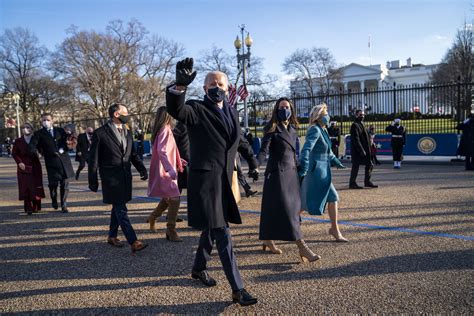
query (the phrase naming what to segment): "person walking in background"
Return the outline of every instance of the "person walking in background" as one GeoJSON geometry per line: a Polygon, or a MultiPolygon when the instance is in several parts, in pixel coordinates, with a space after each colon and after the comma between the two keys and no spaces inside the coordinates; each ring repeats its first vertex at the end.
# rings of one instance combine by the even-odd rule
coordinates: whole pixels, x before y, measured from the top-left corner
{"type": "Polygon", "coordinates": [[[337,125],[337,121],[332,121],[327,129],[331,142],[332,147],[331,148],[332,152],[337,158],[341,157],[339,155],[339,150],[341,134],[340,129],[337,125]]]}
{"type": "Polygon", "coordinates": [[[310,127],[307,133],[305,143],[300,154],[300,163],[299,176],[303,178],[301,186],[301,197],[302,205],[301,209],[306,211],[312,215],[323,215],[327,204],[331,227],[328,233],[333,236],[337,242],[347,242],[348,240],[342,236],[338,224],[338,204],[339,198],[332,181],[331,166],[335,166],[339,169],[345,169],[345,167],[332,152],[331,147],[331,142],[326,127],[330,120],[328,113],[326,104],[321,104],[314,107],[310,113],[310,127]]]}
{"type": "Polygon", "coordinates": [[[153,148],[153,153],[150,165],[150,176],[148,184],[148,196],[153,197],[159,197],[160,201],[156,208],[150,215],[147,220],[150,226],[150,230],[155,231],[155,220],[160,217],[163,212],[168,208],[166,238],[168,241],[181,242],[182,240],[178,235],[176,231],[176,221],[180,204],[180,191],[178,185],[178,173],[183,171],[183,166],[188,163],[181,158],[172,131],[174,120],[167,112],[165,107],[158,108],[153,126],[151,140],[153,148]]]}
{"type": "Polygon", "coordinates": [[[257,303],[257,299],[249,294],[244,287],[238,268],[229,227],[229,223],[242,224],[241,217],[231,187],[233,170],[240,137],[237,111],[227,104],[226,97],[228,90],[228,80],[225,74],[217,71],[208,73],[205,78],[203,89],[206,94],[203,101],[197,100],[188,100],[185,104],[185,93],[188,85],[194,80],[196,73],[193,69],[193,58],[187,58],[178,62],[176,66],[176,82],[166,88],[166,106],[169,114],[187,125],[190,145],[190,156],[188,182],[188,224],[202,231],[191,274],[192,278],[198,279],[207,286],[216,286],[216,281],[207,273],[207,262],[210,258],[214,242],[216,243],[220,259],[227,279],[231,286],[232,292],[232,301],[244,306],[257,303]]]}
{"type": "Polygon", "coordinates": [[[58,210],[57,191],[58,185],[60,188],[60,196],[61,212],[68,213],[67,204],[67,198],[69,190],[69,179],[74,177],[74,172],[68,152],[68,136],[63,128],[58,127],[54,127],[54,119],[52,114],[48,113],[42,113],[41,118],[43,128],[35,132],[29,144],[29,148],[32,153],[43,155],[48,176],[48,183],[53,208],[58,210]]]}
{"type": "Polygon", "coordinates": [[[136,144],[136,148],[137,154],[142,161],[143,161],[144,149],[144,135],[143,131],[139,128],[138,127],[135,133],[136,144]]]}
{"type": "Polygon", "coordinates": [[[22,127],[22,132],[23,136],[15,140],[12,152],[12,156],[17,164],[17,174],[19,194],[19,200],[24,200],[24,210],[28,215],[41,210],[41,199],[45,197],[42,178],[42,169],[41,164],[37,155],[32,154],[28,147],[33,134],[33,126],[29,123],[25,123],[22,127]]]}
{"type": "Polygon", "coordinates": [[[4,144],[7,154],[8,157],[11,157],[12,153],[12,143],[11,138],[7,136],[4,141],[4,144]]]}
{"type": "Polygon", "coordinates": [[[406,143],[406,131],[405,127],[401,125],[401,121],[398,117],[390,125],[386,127],[385,131],[392,134],[391,139],[391,144],[394,166],[395,169],[401,169],[401,163],[403,159],[403,149],[406,143]]]}
{"type": "Polygon", "coordinates": [[[375,135],[376,137],[375,131],[375,127],[374,125],[370,125],[368,129],[368,133],[370,138],[370,148],[371,160],[373,165],[378,165],[382,164],[380,162],[377,158],[377,147],[375,143],[375,135]]]}
{"type": "Polygon", "coordinates": [[[236,162],[237,175],[239,184],[243,187],[247,198],[256,194],[258,192],[253,190],[247,181],[245,176],[243,173],[241,165],[241,156],[247,161],[249,167],[249,171],[248,176],[253,179],[254,182],[258,180],[259,171],[258,170],[258,163],[255,157],[251,146],[248,141],[245,137],[243,133],[241,133],[236,162]]]}
{"type": "Polygon", "coordinates": [[[458,155],[465,156],[465,170],[474,170],[474,115],[472,112],[463,123],[458,124],[457,129],[463,132],[462,133],[460,143],[458,149],[458,155]]]}
{"type": "Polygon", "coordinates": [[[320,257],[312,252],[306,244],[301,231],[300,213],[301,209],[300,197],[300,188],[297,170],[296,148],[298,123],[293,105],[288,98],[280,98],[275,104],[270,121],[265,128],[260,151],[258,155],[258,160],[262,165],[268,153],[269,158],[265,169],[259,233],[259,239],[263,241],[263,250],[269,249],[273,254],[281,254],[282,250],[275,246],[274,240],[291,241],[295,242],[298,248],[300,257],[303,262],[320,260],[320,257]]]}
{"type": "Polygon", "coordinates": [[[364,185],[367,187],[375,188],[379,187],[371,182],[371,174],[373,167],[370,152],[370,138],[368,132],[365,127],[363,122],[365,117],[364,111],[357,109],[355,112],[355,120],[351,126],[350,132],[351,140],[351,149],[350,147],[352,167],[349,184],[349,188],[354,189],[362,189],[363,187],[359,186],[356,182],[360,164],[365,166],[365,174],[364,185]]]}
{"type": "Polygon", "coordinates": [[[79,162],[79,165],[75,175],[75,179],[78,180],[80,173],[88,162],[90,147],[92,142],[92,138],[94,130],[92,127],[87,127],[86,132],[79,135],[77,139],[76,154],[75,160],[79,162]]]}
{"type": "Polygon", "coordinates": [[[148,246],[138,239],[128,217],[126,203],[132,199],[132,180],[131,165],[132,163],[140,174],[141,180],[146,181],[148,178],[148,173],[143,163],[139,158],[134,149],[132,136],[125,126],[129,118],[128,110],[124,104],[114,103],[108,109],[110,120],[94,132],[89,153],[88,180],[89,189],[94,192],[98,192],[98,171],[100,172],[102,187],[103,202],[107,204],[112,204],[111,218],[109,232],[107,242],[114,247],[124,247],[121,242],[117,237],[119,225],[131,247],[132,255],[148,246]]]}
{"type": "MultiPolygon", "coordinates": [[[[190,156],[189,139],[186,125],[178,121],[174,121],[177,123],[173,129],[173,135],[179,152],[182,159],[188,162],[190,161],[190,156]]],[[[178,186],[180,194],[181,195],[183,189],[186,189],[187,187],[189,168],[188,164],[183,166],[183,171],[178,173],[178,186]]],[[[176,222],[181,222],[184,220],[178,215],[176,222]]]]}

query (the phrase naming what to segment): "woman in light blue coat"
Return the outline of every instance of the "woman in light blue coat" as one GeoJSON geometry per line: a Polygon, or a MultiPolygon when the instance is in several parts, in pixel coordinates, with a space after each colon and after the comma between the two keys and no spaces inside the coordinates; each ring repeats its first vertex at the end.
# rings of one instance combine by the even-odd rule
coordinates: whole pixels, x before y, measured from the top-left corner
{"type": "Polygon", "coordinates": [[[337,221],[337,203],[339,199],[338,195],[332,183],[331,166],[335,166],[339,169],[346,168],[331,151],[331,142],[325,126],[329,125],[330,118],[328,114],[326,104],[321,104],[316,106],[311,110],[310,117],[310,122],[311,126],[308,130],[305,143],[300,154],[300,165],[299,176],[303,178],[301,188],[301,195],[302,209],[312,215],[323,215],[327,203],[328,211],[331,222],[331,227],[328,232],[339,242],[347,242],[340,232],[337,221]]]}

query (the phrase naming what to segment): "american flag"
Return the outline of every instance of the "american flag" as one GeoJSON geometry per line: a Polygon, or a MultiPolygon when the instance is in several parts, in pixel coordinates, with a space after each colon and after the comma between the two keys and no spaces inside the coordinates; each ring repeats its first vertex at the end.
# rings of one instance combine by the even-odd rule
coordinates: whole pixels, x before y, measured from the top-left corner
{"type": "Polygon", "coordinates": [[[245,86],[243,85],[242,85],[238,88],[237,92],[238,96],[239,96],[241,101],[245,100],[247,98],[249,94],[245,86]]]}
{"type": "Polygon", "coordinates": [[[230,106],[235,106],[237,99],[237,91],[235,87],[231,84],[229,84],[228,91],[228,101],[230,106]]]}

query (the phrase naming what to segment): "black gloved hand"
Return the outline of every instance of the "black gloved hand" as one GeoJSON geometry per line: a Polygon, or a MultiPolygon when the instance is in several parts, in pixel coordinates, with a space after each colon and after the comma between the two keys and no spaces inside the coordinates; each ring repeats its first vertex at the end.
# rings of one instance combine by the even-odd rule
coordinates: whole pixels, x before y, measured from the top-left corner
{"type": "Polygon", "coordinates": [[[249,178],[253,179],[253,183],[254,182],[258,181],[259,176],[259,172],[258,169],[251,169],[253,170],[249,170],[248,175],[249,178]]]}
{"type": "Polygon", "coordinates": [[[193,71],[193,58],[185,58],[184,60],[177,62],[176,67],[176,85],[179,86],[188,86],[193,81],[196,76],[196,71],[193,71]]]}
{"type": "Polygon", "coordinates": [[[140,178],[142,181],[146,181],[148,179],[148,175],[147,171],[142,172],[140,174],[140,178]]]}

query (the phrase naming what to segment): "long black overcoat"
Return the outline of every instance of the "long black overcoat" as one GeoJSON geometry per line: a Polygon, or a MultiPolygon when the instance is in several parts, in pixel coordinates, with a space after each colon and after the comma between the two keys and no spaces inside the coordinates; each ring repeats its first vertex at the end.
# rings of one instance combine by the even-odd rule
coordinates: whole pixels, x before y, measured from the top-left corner
{"type": "Polygon", "coordinates": [[[370,143],[370,137],[363,123],[359,122],[354,122],[351,126],[350,132],[351,140],[351,146],[350,150],[352,163],[363,164],[361,165],[371,164],[370,143]]]}
{"type": "Polygon", "coordinates": [[[82,133],[77,136],[76,156],[76,161],[87,161],[88,159],[89,152],[90,146],[86,133],[82,133]],[[78,153],[82,153],[79,156],[78,153]]]}
{"type": "MultiPolygon", "coordinates": [[[[231,189],[232,177],[240,133],[236,130],[230,135],[216,105],[208,101],[191,100],[185,101],[185,93],[178,95],[171,93],[168,87],[166,95],[166,105],[168,113],[176,119],[187,125],[190,148],[190,154],[187,195],[188,205],[188,225],[199,229],[218,228],[224,227],[230,223],[238,224],[242,223],[239,211],[231,189]]],[[[237,110],[230,108],[234,129],[239,127],[237,110]]]]}
{"type": "Polygon", "coordinates": [[[470,157],[474,156],[474,118],[472,118],[462,123],[458,124],[457,129],[462,131],[462,133],[460,143],[458,149],[458,155],[465,156],[470,156],[470,157]]]}
{"type": "MultiPolygon", "coordinates": [[[[173,135],[181,158],[189,162],[190,158],[189,139],[186,125],[178,121],[176,125],[173,130],[173,135]]],[[[183,172],[178,172],[178,188],[181,190],[187,187],[189,167],[185,166],[183,169],[183,172]]]]}
{"type": "Polygon", "coordinates": [[[260,151],[258,155],[258,161],[262,163],[268,153],[269,157],[266,167],[261,208],[260,227],[259,236],[260,240],[276,240],[293,241],[301,239],[302,235],[300,227],[300,213],[301,209],[300,190],[300,185],[297,172],[296,147],[297,139],[297,133],[295,128],[291,124],[287,130],[280,122],[274,132],[267,133],[263,138],[260,151]]]}
{"type": "Polygon", "coordinates": [[[47,172],[49,183],[61,181],[61,180],[74,177],[74,169],[73,171],[71,160],[68,153],[69,151],[66,143],[67,139],[67,136],[63,128],[58,127],[54,127],[54,137],[48,132],[46,128],[43,128],[35,132],[30,142],[29,147],[30,151],[34,154],[38,152],[43,155],[47,172]]]}
{"type": "Polygon", "coordinates": [[[136,152],[133,145],[133,139],[131,134],[128,130],[126,135],[127,145],[124,151],[120,142],[108,122],[106,124],[94,131],[92,142],[89,152],[88,170],[89,184],[96,184],[98,179],[97,172],[99,171],[102,186],[103,202],[109,204],[115,204],[126,203],[132,199],[132,178],[131,165],[133,164],[140,174],[146,173],[146,169],[136,152]]]}

